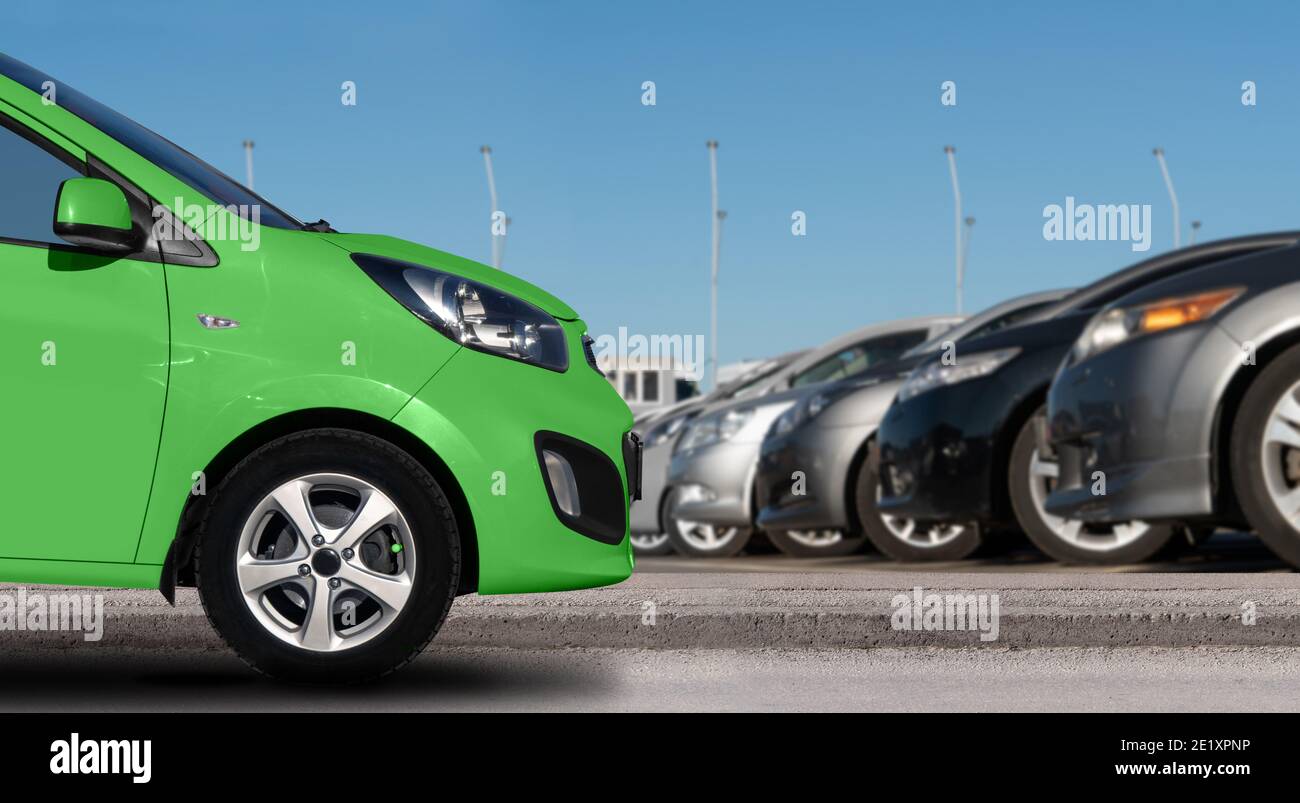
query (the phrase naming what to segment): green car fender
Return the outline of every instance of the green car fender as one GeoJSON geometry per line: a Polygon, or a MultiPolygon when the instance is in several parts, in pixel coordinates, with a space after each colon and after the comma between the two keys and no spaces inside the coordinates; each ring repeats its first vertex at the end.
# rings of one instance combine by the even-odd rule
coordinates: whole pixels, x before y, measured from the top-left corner
{"type": "Polygon", "coordinates": [[[454,474],[474,514],[480,565],[477,591],[487,594],[577,589],[612,584],[628,577],[634,565],[626,526],[626,495],[623,539],[617,544],[604,544],[572,530],[556,518],[546,491],[540,461],[532,448],[519,449],[521,443],[531,444],[537,432],[557,431],[596,447],[617,467],[626,490],[627,475],[623,459],[621,434],[631,429],[632,415],[611,385],[584,362],[580,338],[585,326],[579,320],[565,325],[571,352],[569,369],[563,373],[547,371],[465,349],[458,353],[393,420],[432,446],[454,474]]]}

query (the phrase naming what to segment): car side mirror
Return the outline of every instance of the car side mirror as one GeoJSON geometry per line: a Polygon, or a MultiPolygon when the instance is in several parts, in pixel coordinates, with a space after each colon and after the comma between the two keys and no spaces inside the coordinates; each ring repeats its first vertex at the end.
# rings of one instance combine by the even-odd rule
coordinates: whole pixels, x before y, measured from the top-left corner
{"type": "Polygon", "coordinates": [[[109,181],[93,178],[75,178],[66,180],[61,184],[55,203],[54,233],[68,242],[95,250],[119,253],[129,253],[138,249],[140,238],[134,227],[127,198],[121,189],[109,181]]]}

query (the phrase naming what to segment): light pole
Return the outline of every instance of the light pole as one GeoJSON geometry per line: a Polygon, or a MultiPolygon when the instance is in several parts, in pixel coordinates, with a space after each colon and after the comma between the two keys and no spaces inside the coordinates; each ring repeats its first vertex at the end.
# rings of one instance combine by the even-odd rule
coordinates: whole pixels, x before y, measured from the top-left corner
{"type": "Polygon", "coordinates": [[[962,314],[962,295],[964,274],[963,253],[963,222],[961,197],[955,161],[955,146],[945,146],[944,151],[948,159],[955,202],[955,246],[956,290],[956,314],[962,314]]]}
{"type": "Polygon", "coordinates": [[[1201,221],[1197,220],[1193,220],[1191,223],[1191,231],[1190,245],[1195,245],[1198,231],[1201,226],[1201,221]]]}
{"type": "MultiPolygon", "coordinates": [[[[503,264],[504,258],[505,239],[502,238],[498,254],[499,259],[503,264]]],[[[504,217],[505,230],[508,231],[512,223],[512,218],[508,216],[504,217]]]]}
{"type": "MultiPolygon", "coordinates": [[[[965,225],[964,234],[962,241],[961,272],[962,281],[964,282],[964,277],[968,265],[968,261],[970,240],[974,225],[976,221],[974,217],[966,217],[964,220],[965,225]]],[[[958,297],[961,298],[961,284],[958,285],[958,297]]],[[[960,314],[960,301],[958,308],[960,314]]]]}
{"type": "Polygon", "coordinates": [[[718,279],[720,254],[721,224],[726,215],[718,207],[717,150],[719,143],[715,140],[705,142],[709,152],[710,164],[712,241],[711,260],[711,301],[710,332],[711,354],[711,386],[717,388],[718,356],[718,328],[717,324],[718,304],[718,279]]]}
{"type": "MultiPolygon", "coordinates": [[[[490,220],[492,265],[499,270],[501,266],[501,255],[504,243],[499,240],[495,230],[496,216],[500,210],[494,177],[490,146],[484,145],[480,149],[484,159],[490,197],[491,211],[490,220]]],[[[506,232],[508,232],[509,219],[503,221],[506,225],[506,232]]],[[[503,239],[507,235],[503,234],[499,236],[503,239]]]]}
{"type": "Polygon", "coordinates": [[[1152,150],[1157,159],[1171,200],[1173,217],[1174,237],[1174,249],[1180,248],[1180,237],[1179,204],[1165,159],[1163,148],[1157,147],[1152,150]]]}
{"type": "Polygon", "coordinates": [[[246,162],[246,182],[248,189],[253,190],[254,186],[253,155],[254,142],[251,140],[244,140],[242,144],[245,150],[246,162]]]}

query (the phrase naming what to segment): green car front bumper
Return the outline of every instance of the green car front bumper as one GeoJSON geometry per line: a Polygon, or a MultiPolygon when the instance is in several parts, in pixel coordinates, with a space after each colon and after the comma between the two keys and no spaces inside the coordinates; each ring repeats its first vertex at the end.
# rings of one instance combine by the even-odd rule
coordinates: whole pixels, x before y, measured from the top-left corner
{"type": "Polygon", "coordinates": [[[627,530],[629,458],[625,457],[624,443],[633,417],[612,386],[587,363],[580,341],[586,326],[579,321],[564,323],[571,357],[566,372],[555,372],[462,348],[394,418],[394,422],[424,441],[444,461],[465,495],[478,542],[478,593],[491,594],[569,590],[613,584],[629,577],[634,564],[627,530]],[[577,471],[578,491],[585,520],[587,511],[600,511],[603,533],[582,532],[583,522],[565,521],[554,502],[539,453],[540,434],[594,453],[587,471],[577,471]]]}

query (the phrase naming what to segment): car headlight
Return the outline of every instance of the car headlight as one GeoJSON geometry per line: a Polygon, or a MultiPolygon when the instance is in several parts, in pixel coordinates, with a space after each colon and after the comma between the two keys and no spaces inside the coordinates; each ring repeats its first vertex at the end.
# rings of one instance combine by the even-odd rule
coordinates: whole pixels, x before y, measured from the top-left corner
{"type": "Polygon", "coordinates": [[[657,425],[651,429],[646,438],[646,448],[657,446],[669,440],[682,430],[685,425],[691,420],[692,416],[688,415],[679,415],[657,425]]]}
{"type": "Polygon", "coordinates": [[[726,441],[735,436],[752,417],[754,413],[753,407],[741,410],[729,410],[724,413],[711,415],[697,420],[689,427],[677,444],[675,451],[687,451],[726,441]]]}
{"type": "Polygon", "coordinates": [[[1090,321],[1074,345],[1072,351],[1073,362],[1077,363],[1137,336],[1172,329],[1207,319],[1240,295],[1245,288],[1231,287],[1185,296],[1170,298],[1132,307],[1103,310],[1090,321]]]}
{"type": "Polygon", "coordinates": [[[1020,349],[1014,347],[958,356],[954,364],[946,364],[941,361],[933,362],[920,366],[910,374],[898,392],[897,399],[899,403],[936,388],[955,384],[992,374],[1020,353],[1020,349]]]}
{"type": "Polygon", "coordinates": [[[563,329],[555,318],[531,304],[495,288],[452,274],[410,263],[369,255],[353,254],[353,261],[397,301],[437,331],[468,348],[562,372],[568,368],[568,356],[563,329]]]}
{"type": "Polygon", "coordinates": [[[772,426],[771,433],[777,436],[781,436],[787,434],[806,422],[816,417],[830,404],[834,397],[830,392],[817,392],[789,408],[778,417],[772,426]]]}

